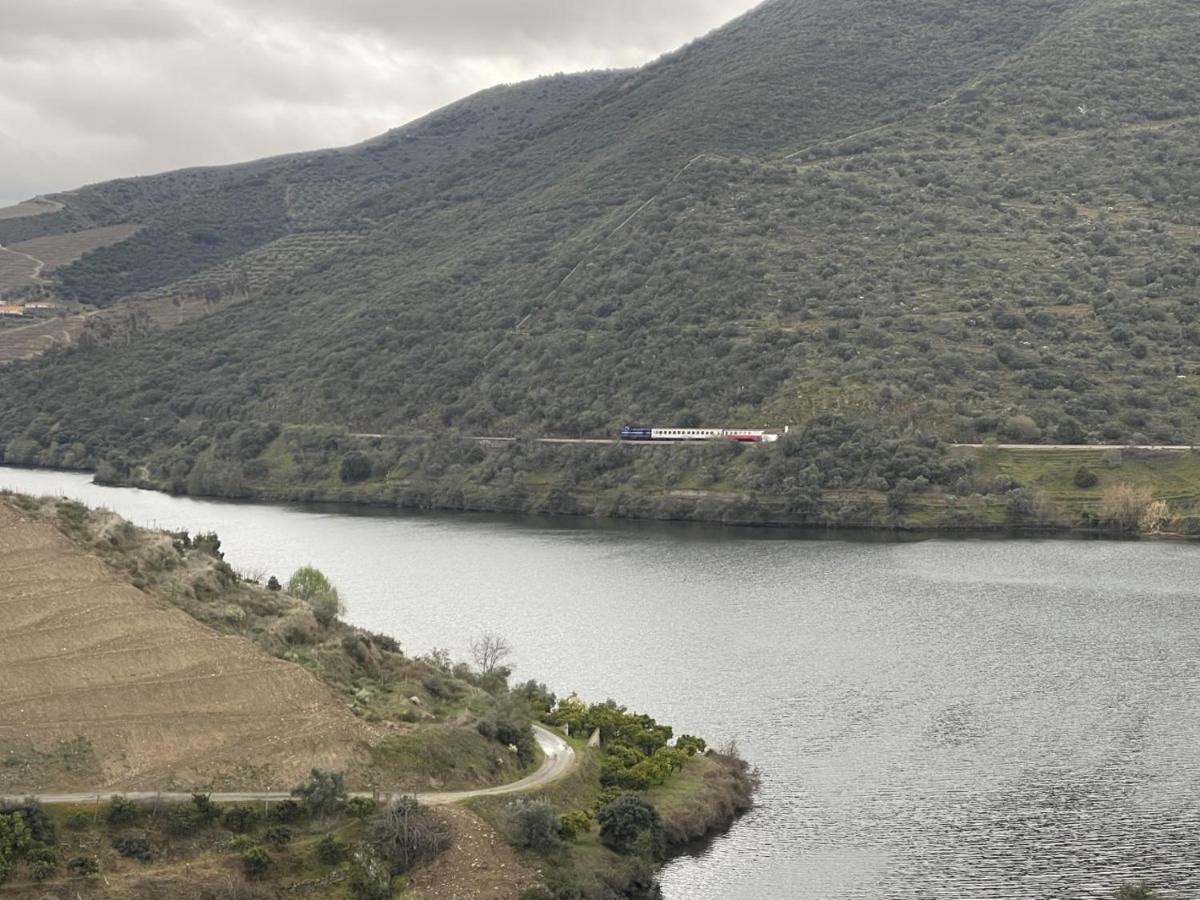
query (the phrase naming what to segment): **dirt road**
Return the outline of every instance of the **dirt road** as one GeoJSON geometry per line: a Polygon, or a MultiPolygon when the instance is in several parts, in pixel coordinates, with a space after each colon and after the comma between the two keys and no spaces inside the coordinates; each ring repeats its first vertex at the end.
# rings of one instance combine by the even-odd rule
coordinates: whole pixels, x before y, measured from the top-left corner
{"type": "MultiPolygon", "coordinates": [[[[534,725],[535,737],[544,754],[543,763],[535,772],[515,782],[500,786],[466,791],[418,794],[418,799],[423,803],[431,805],[446,805],[478,797],[517,794],[543,786],[565,775],[574,767],[576,760],[575,752],[563,738],[543,727],[534,725]]],[[[279,802],[289,798],[291,794],[283,792],[213,792],[210,798],[216,802],[279,802]]],[[[43,803],[52,804],[99,802],[112,792],[92,791],[56,794],[40,793],[33,795],[43,803]]],[[[188,793],[131,792],[122,794],[128,799],[138,801],[189,802],[193,796],[188,793]]],[[[376,794],[357,791],[350,796],[373,798],[376,794]]],[[[21,798],[0,796],[1,801],[21,798]]]]}

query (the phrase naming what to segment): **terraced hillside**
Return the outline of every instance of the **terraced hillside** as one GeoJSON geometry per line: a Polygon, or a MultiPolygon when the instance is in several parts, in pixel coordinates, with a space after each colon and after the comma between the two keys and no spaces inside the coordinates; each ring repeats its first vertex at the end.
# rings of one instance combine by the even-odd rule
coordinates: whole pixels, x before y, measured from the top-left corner
{"type": "MultiPolygon", "coordinates": [[[[377,733],[354,716],[329,690],[301,668],[272,657],[240,637],[223,636],[132,586],[96,557],[87,555],[49,524],[36,520],[0,497],[0,664],[5,672],[0,687],[0,792],[43,789],[148,789],[213,783],[259,789],[266,783],[285,789],[317,765],[335,769],[349,769],[377,733]]],[[[173,553],[165,535],[160,553],[173,553]]]]}

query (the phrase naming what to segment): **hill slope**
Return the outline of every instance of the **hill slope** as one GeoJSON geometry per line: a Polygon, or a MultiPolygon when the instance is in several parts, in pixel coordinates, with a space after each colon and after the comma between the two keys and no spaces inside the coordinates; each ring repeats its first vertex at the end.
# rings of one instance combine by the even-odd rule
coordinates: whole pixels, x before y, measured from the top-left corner
{"type": "MultiPolygon", "coordinates": [[[[1114,0],[777,0],[639,72],[618,76],[535,126],[434,171],[365,194],[329,221],[355,230],[355,240],[315,269],[282,271],[242,302],[169,331],[4,371],[0,383],[11,402],[0,414],[0,436],[24,455],[72,450],[87,459],[119,452],[135,458],[213,434],[229,420],[334,424],[371,432],[453,425],[469,431],[604,434],[623,421],[801,424],[830,413],[963,439],[996,434],[1022,440],[1189,441],[1200,423],[1194,302],[1200,270],[1200,202],[1196,197],[1200,66],[1191,48],[1200,36],[1200,10],[1183,0],[1131,4],[1114,0]]],[[[226,223],[253,231],[256,213],[226,223]]]]}
{"type": "Polygon", "coordinates": [[[0,790],[191,787],[215,780],[254,787],[266,779],[284,790],[315,766],[346,770],[374,734],[309,673],[294,665],[273,658],[241,638],[219,635],[180,611],[165,607],[117,576],[100,559],[85,554],[55,528],[0,499],[0,663],[5,673],[0,693],[0,751],[6,760],[0,775],[0,790]]]}

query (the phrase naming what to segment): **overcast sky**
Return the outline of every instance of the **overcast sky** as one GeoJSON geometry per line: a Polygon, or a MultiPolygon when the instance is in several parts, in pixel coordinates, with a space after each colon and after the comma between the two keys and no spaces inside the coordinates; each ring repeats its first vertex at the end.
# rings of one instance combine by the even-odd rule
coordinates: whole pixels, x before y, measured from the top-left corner
{"type": "Polygon", "coordinates": [[[278,153],[352,143],[404,123],[479,89],[556,72],[641,65],[751,8],[755,0],[197,0],[0,0],[0,204],[124,175],[144,174],[187,166],[241,161],[278,153]]]}

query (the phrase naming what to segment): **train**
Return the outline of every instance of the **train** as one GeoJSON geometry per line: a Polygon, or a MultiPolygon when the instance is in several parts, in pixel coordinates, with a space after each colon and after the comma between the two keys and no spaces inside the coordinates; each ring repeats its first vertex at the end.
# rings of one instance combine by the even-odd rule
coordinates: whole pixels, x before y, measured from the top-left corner
{"type": "Polygon", "coordinates": [[[772,443],[779,441],[780,433],[766,430],[738,429],[717,429],[661,428],[637,425],[625,425],[619,435],[622,441],[689,442],[725,440],[743,443],[772,443]]]}

